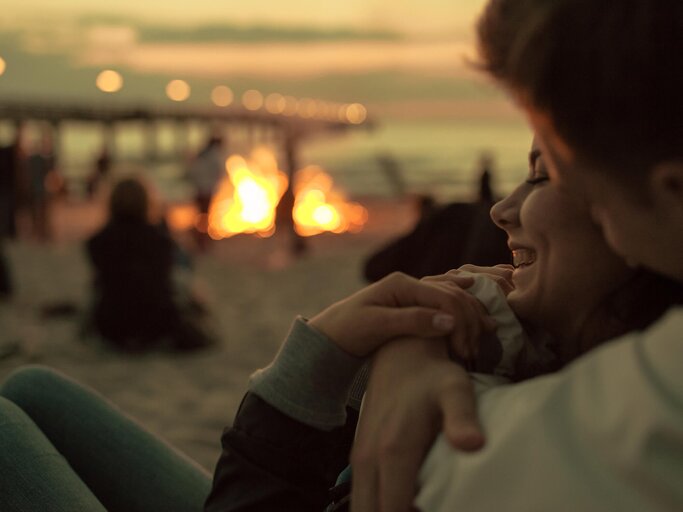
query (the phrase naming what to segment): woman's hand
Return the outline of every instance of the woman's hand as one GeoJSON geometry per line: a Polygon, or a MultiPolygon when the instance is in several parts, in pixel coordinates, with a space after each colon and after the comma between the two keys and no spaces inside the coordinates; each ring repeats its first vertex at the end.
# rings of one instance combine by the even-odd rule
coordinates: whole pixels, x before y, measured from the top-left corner
{"type": "MultiPolygon", "coordinates": [[[[482,267],[468,264],[440,275],[423,277],[421,281],[427,283],[440,286],[456,286],[462,289],[466,289],[473,285],[474,280],[469,274],[474,273],[488,276],[496,282],[506,296],[514,289],[512,278],[513,267],[509,265],[499,265],[492,267],[482,267]]],[[[451,335],[450,340],[450,346],[452,353],[462,360],[467,361],[475,359],[479,352],[480,336],[473,336],[451,335]]],[[[490,330],[495,329],[495,321],[489,317],[489,325],[494,325],[490,330]]]]}
{"type": "Polygon", "coordinates": [[[375,356],[352,451],[351,460],[353,472],[351,511],[356,512],[401,512],[410,510],[417,490],[416,482],[419,469],[427,451],[441,430],[455,448],[466,451],[478,450],[485,442],[477,417],[473,388],[468,375],[461,367],[448,359],[445,341],[404,338],[391,342],[379,349],[375,356]]]}
{"type": "Polygon", "coordinates": [[[514,289],[514,285],[512,281],[513,266],[508,264],[502,264],[491,267],[485,267],[467,264],[441,275],[429,276],[421,279],[426,282],[439,282],[450,281],[455,283],[464,288],[469,287],[472,283],[472,279],[468,277],[463,277],[464,272],[486,275],[495,281],[500,287],[506,296],[514,289]]]}
{"type": "MultiPolygon", "coordinates": [[[[495,329],[495,323],[481,303],[451,280],[437,282],[421,281],[401,273],[393,273],[383,279],[336,303],[309,320],[309,324],[324,334],[345,351],[356,356],[367,356],[388,340],[402,336],[432,337],[450,335],[458,346],[469,346],[469,340],[477,340],[483,331],[489,331],[495,329]]],[[[465,358],[475,357],[473,352],[463,354],[465,358]]]]}

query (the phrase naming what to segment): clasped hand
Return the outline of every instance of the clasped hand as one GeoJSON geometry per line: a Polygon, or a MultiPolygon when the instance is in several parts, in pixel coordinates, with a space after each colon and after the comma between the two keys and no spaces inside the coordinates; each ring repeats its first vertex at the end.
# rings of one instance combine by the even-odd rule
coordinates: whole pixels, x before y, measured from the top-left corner
{"type": "Polygon", "coordinates": [[[448,336],[454,353],[465,359],[472,359],[476,352],[476,343],[483,331],[495,330],[495,323],[481,303],[462,288],[471,285],[472,279],[455,276],[440,280],[418,280],[401,273],[394,273],[347,298],[332,305],[310,320],[309,324],[324,334],[349,354],[361,357],[368,356],[387,341],[401,336],[441,337],[448,336]]]}
{"type": "Polygon", "coordinates": [[[475,400],[469,376],[463,368],[449,359],[448,348],[463,359],[473,359],[478,351],[477,341],[484,330],[494,330],[495,324],[479,301],[463,289],[473,285],[472,277],[462,277],[462,271],[485,274],[496,281],[506,294],[512,290],[511,266],[479,267],[468,265],[443,275],[418,280],[396,273],[332,306],[311,320],[312,325],[323,332],[347,352],[360,356],[374,353],[371,375],[351,457],[353,472],[352,511],[357,512],[385,511],[398,512],[411,510],[416,490],[417,474],[427,451],[441,430],[453,447],[465,451],[477,450],[484,445],[485,439],[477,417],[475,400]]]}

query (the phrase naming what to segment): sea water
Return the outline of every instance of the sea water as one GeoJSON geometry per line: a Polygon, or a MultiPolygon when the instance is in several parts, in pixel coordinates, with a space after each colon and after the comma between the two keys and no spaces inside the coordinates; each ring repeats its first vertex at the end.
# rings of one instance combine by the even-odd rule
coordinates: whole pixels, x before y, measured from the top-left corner
{"type": "MultiPolygon", "coordinates": [[[[527,168],[527,154],[531,139],[530,131],[522,120],[508,119],[501,120],[379,121],[373,129],[358,128],[339,134],[322,134],[304,139],[299,146],[298,165],[318,165],[332,175],[336,185],[353,197],[366,195],[391,196],[397,192],[396,177],[389,176],[380,160],[392,160],[404,193],[429,194],[441,202],[472,199],[476,196],[480,157],[483,152],[490,152],[494,158],[492,185],[499,195],[507,193],[523,179],[527,168]]],[[[207,135],[205,126],[192,124],[180,125],[168,122],[156,122],[154,138],[156,151],[161,158],[150,159],[146,152],[150,135],[143,124],[132,122],[118,125],[114,136],[116,151],[112,174],[134,171],[143,173],[156,184],[168,201],[183,201],[190,197],[191,191],[183,176],[193,156],[201,147],[207,135]]],[[[104,129],[96,123],[64,122],[55,143],[59,157],[59,168],[75,195],[82,193],[84,184],[103,146],[104,129]]],[[[232,128],[227,131],[229,151],[245,154],[257,140],[244,129],[232,128]]],[[[27,147],[38,144],[39,127],[27,125],[27,147]]],[[[7,144],[11,137],[7,127],[0,126],[0,143],[7,144]]],[[[284,155],[275,145],[276,154],[284,166],[284,155]]]]}

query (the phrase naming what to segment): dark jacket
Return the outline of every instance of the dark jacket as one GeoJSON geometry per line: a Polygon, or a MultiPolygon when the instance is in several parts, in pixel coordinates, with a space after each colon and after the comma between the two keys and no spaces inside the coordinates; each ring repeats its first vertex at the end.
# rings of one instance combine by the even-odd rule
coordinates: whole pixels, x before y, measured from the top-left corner
{"type": "Polygon", "coordinates": [[[95,272],[95,287],[94,322],[96,327],[104,337],[118,343],[125,344],[127,340],[155,340],[167,334],[172,328],[179,315],[173,300],[172,269],[175,244],[167,233],[155,226],[139,222],[112,221],[87,242],[87,251],[95,272]]]}
{"type": "MultiPolygon", "coordinates": [[[[252,393],[247,393],[236,416],[233,427],[226,429],[222,438],[223,450],[215,471],[212,491],[205,505],[206,512],[237,512],[276,511],[323,512],[339,489],[331,490],[335,483],[337,476],[347,465],[358,416],[355,410],[347,408],[347,425],[331,431],[322,431],[298,422],[281,413],[252,393]]],[[[342,491],[348,491],[348,486],[343,486],[342,491]]]]}
{"type": "Polygon", "coordinates": [[[507,245],[507,234],[492,222],[489,213],[491,203],[453,203],[438,209],[421,220],[411,232],[391,242],[371,256],[366,262],[364,269],[364,277],[372,283],[395,271],[400,271],[417,278],[441,274],[467,263],[483,266],[489,266],[510,262],[510,252],[507,245]]]}

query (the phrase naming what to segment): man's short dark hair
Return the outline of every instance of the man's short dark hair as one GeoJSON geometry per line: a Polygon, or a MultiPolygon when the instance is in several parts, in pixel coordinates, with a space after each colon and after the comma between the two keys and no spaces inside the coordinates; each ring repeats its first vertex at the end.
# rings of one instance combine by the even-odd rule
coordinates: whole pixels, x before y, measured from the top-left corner
{"type": "Polygon", "coordinates": [[[550,115],[557,132],[577,154],[579,158],[608,170],[639,173],[662,161],[683,159],[683,0],[490,0],[479,22],[478,31],[482,66],[507,87],[527,98],[534,107],[550,115]]]}

